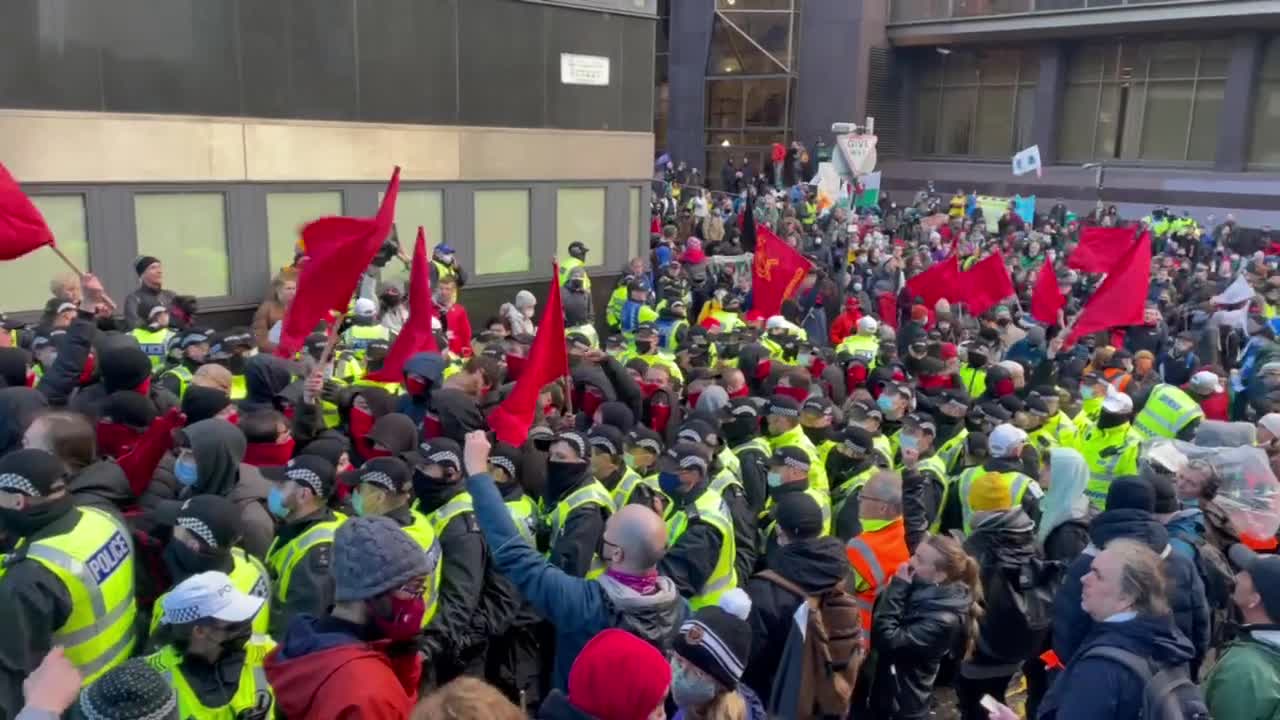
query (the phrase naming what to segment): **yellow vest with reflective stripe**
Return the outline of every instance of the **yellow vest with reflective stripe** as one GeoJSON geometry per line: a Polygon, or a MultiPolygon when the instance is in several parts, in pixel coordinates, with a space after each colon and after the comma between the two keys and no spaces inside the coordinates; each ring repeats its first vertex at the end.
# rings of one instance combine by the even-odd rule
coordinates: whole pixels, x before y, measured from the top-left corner
{"type": "Polygon", "coordinates": [[[835,514],[839,515],[856,490],[864,486],[874,474],[883,470],[873,463],[863,470],[840,483],[831,493],[834,506],[833,510],[835,514]]]}
{"type": "Polygon", "coordinates": [[[418,511],[411,509],[410,513],[413,518],[413,523],[402,528],[423,550],[430,568],[430,576],[424,590],[425,611],[421,627],[426,628],[437,613],[439,604],[438,598],[442,571],[442,553],[437,534],[430,519],[418,511]]]}
{"type": "Polygon", "coordinates": [[[539,517],[536,505],[528,495],[523,495],[515,500],[505,502],[506,507],[519,533],[532,547],[536,547],[536,531],[539,521],[539,517]]]}
{"type": "MultiPolygon", "coordinates": [[[[240,592],[264,599],[264,604],[253,620],[252,629],[255,634],[265,636],[269,634],[269,624],[271,597],[271,583],[266,567],[256,558],[249,555],[241,548],[232,548],[233,567],[229,577],[233,586],[240,592]]],[[[150,624],[149,635],[154,636],[161,622],[163,614],[163,602],[169,593],[167,592],[157,598],[154,604],[150,624]]]]}
{"type": "Polygon", "coordinates": [[[583,323],[583,324],[566,328],[566,338],[569,334],[576,333],[582,334],[588,341],[591,348],[596,349],[600,348],[598,333],[593,325],[589,323],[583,323]]]}
{"type": "Polygon", "coordinates": [[[1155,437],[1164,438],[1173,438],[1192,421],[1205,417],[1202,409],[1187,393],[1173,385],[1159,383],[1151,392],[1145,405],[1132,422],[1131,433],[1141,442],[1155,437]]]}
{"type": "Polygon", "coordinates": [[[985,392],[986,386],[987,370],[985,366],[981,368],[974,368],[966,364],[961,366],[959,372],[964,386],[971,398],[977,398],[985,392]]]}
{"type": "Polygon", "coordinates": [[[276,602],[284,603],[287,597],[293,570],[313,547],[323,544],[332,544],[337,529],[347,518],[341,515],[335,519],[318,523],[285,544],[281,545],[277,536],[267,553],[267,565],[272,575],[276,602]]]}
{"type": "MultiPolygon", "coordinates": [[[[823,536],[828,536],[832,534],[832,503],[827,492],[817,490],[809,486],[803,493],[814,499],[822,512],[824,525],[823,536]]],[[[777,522],[772,516],[775,501],[771,495],[766,501],[765,508],[761,515],[761,517],[769,520],[762,537],[766,544],[769,538],[775,536],[777,528],[777,522]]]]}
{"type": "MultiPolygon", "coordinates": [[[[916,471],[920,473],[930,473],[938,477],[942,485],[941,498],[945,498],[950,484],[950,475],[948,474],[945,460],[936,453],[918,461],[916,471]]],[[[936,533],[939,531],[943,505],[939,503],[937,515],[931,523],[930,532],[936,533]]]]}
{"type": "Polygon", "coordinates": [[[456,273],[451,266],[437,260],[432,259],[432,266],[437,270],[437,284],[447,279],[452,279],[456,277],[456,273]]]}
{"type": "Polygon", "coordinates": [[[664,496],[658,483],[656,473],[644,478],[629,467],[624,470],[622,476],[612,492],[611,497],[612,505],[615,510],[629,504],[633,493],[640,485],[647,485],[655,492],[664,496]]]}
{"type": "Polygon", "coordinates": [[[802,426],[797,425],[795,428],[775,437],[769,439],[769,444],[773,452],[783,447],[797,447],[801,449],[808,455],[810,462],[808,477],[810,488],[820,490],[824,494],[828,493],[829,484],[824,465],[820,462],[817,450],[803,430],[802,426]]]}
{"type": "MultiPolygon", "coordinates": [[[[581,267],[585,267],[584,261],[572,256],[568,256],[561,262],[560,266],[559,285],[563,287],[569,281],[571,272],[575,269],[581,267]]],[[[583,281],[583,289],[589,292],[591,287],[590,280],[585,271],[582,273],[583,281]]]]}
{"type": "Polygon", "coordinates": [[[372,342],[380,340],[385,341],[390,341],[390,331],[384,326],[379,324],[371,325],[353,325],[346,330],[341,338],[348,351],[358,358],[363,359],[368,347],[372,342]]]}
{"type": "Polygon", "coordinates": [[[936,455],[941,458],[948,474],[953,472],[964,455],[965,449],[965,443],[969,434],[968,428],[963,428],[953,436],[938,448],[936,455]]]}
{"type": "Polygon", "coordinates": [[[733,331],[743,324],[740,314],[724,310],[713,310],[709,313],[709,317],[715,320],[720,326],[719,331],[722,333],[728,333],[733,331]]]}
{"type": "Polygon", "coordinates": [[[184,365],[178,365],[165,371],[160,378],[171,375],[178,379],[179,385],[179,389],[178,396],[180,401],[185,396],[185,392],[189,384],[193,378],[193,373],[184,365]]]}
{"type": "Polygon", "coordinates": [[[1007,498],[1002,509],[1013,509],[1020,505],[1025,494],[1030,490],[1034,493],[1039,491],[1039,487],[1032,479],[1017,471],[998,472],[988,471],[982,466],[967,469],[960,477],[958,493],[962,508],[963,530],[966,535],[971,532],[971,522],[974,512],[971,506],[971,499],[976,483],[996,483],[996,488],[982,490],[985,494],[998,494],[1003,498],[1007,498]]]}
{"type": "Polygon", "coordinates": [[[244,375],[237,375],[233,374],[231,378],[231,382],[230,399],[234,401],[242,400],[247,398],[247,383],[244,375]]]}
{"type": "Polygon", "coordinates": [[[137,341],[144,354],[150,359],[153,371],[159,371],[164,365],[167,353],[167,345],[174,332],[168,328],[162,328],[158,330],[151,330],[147,328],[138,328],[129,332],[137,341]]]}
{"type": "Polygon", "coordinates": [[[71,611],[63,625],[54,631],[51,644],[62,646],[67,657],[80,673],[85,687],[130,656],[136,640],[135,559],[132,541],[128,531],[109,515],[94,508],[78,508],[81,516],[75,527],[65,534],[43,539],[22,547],[26,559],[38,562],[56,576],[66,589],[71,601],[71,611]]]}
{"type": "MultiPolygon", "coordinates": [[[[550,537],[547,556],[558,540],[564,524],[570,514],[576,509],[593,504],[603,508],[607,517],[615,510],[612,500],[608,492],[599,481],[593,481],[576,490],[558,502],[554,510],[546,517],[550,528],[550,537]]],[[[591,579],[602,575],[606,567],[599,555],[594,553],[586,578],[591,579]]]]}
{"type": "Polygon", "coordinates": [[[856,334],[846,337],[836,348],[837,354],[847,354],[862,360],[870,371],[875,368],[879,349],[879,341],[876,336],[856,334]]]}
{"type": "Polygon", "coordinates": [[[715,605],[724,593],[738,585],[734,562],[736,555],[736,543],[732,518],[727,504],[719,493],[708,487],[694,502],[692,516],[684,506],[674,511],[668,522],[668,547],[675,547],[688,528],[691,521],[700,520],[709,524],[719,532],[722,540],[716,565],[702,587],[689,600],[690,609],[694,611],[706,606],[715,605]]]}
{"type": "Polygon", "coordinates": [[[235,720],[244,712],[257,709],[266,712],[262,717],[271,718],[275,700],[273,689],[268,682],[264,668],[265,657],[277,644],[267,636],[260,636],[253,639],[246,646],[246,655],[235,693],[226,705],[212,708],[205,706],[187,682],[181,668],[183,656],[177,649],[170,645],[145,658],[149,665],[167,678],[177,697],[178,717],[184,720],[235,720]]]}
{"type": "Polygon", "coordinates": [[[1140,443],[1133,435],[1127,423],[1110,428],[1090,427],[1082,437],[1078,448],[1090,471],[1085,491],[1093,507],[1100,511],[1105,509],[1106,498],[1111,482],[1117,477],[1137,474],[1140,443]]]}
{"type": "Polygon", "coordinates": [[[606,307],[606,323],[609,327],[617,329],[620,325],[622,309],[629,297],[629,289],[627,284],[623,283],[618,286],[611,294],[606,307]]]}
{"type": "Polygon", "coordinates": [[[732,473],[740,485],[742,481],[740,461],[733,451],[726,446],[718,452],[717,457],[722,467],[732,473]]]}
{"type": "Polygon", "coordinates": [[[746,492],[740,480],[731,472],[726,468],[722,468],[712,479],[709,486],[716,493],[723,496],[729,487],[738,487],[740,491],[746,492]]]}

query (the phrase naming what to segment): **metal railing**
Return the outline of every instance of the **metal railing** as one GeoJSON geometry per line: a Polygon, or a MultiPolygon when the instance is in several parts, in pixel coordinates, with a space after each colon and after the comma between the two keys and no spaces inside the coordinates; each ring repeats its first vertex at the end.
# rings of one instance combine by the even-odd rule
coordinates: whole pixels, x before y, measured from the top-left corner
{"type": "MultiPolygon", "coordinates": [[[[890,23],[899,23],[1021,14],[1054,12],[1066,10],[1081,10],[1132,5],[1144,5],[1170,3],[1185,3],[1187,0],[890,0],[890,23]]],[[[1217,0],[1221,2],[1230,2],[1233,0],[1217,0]]]]}

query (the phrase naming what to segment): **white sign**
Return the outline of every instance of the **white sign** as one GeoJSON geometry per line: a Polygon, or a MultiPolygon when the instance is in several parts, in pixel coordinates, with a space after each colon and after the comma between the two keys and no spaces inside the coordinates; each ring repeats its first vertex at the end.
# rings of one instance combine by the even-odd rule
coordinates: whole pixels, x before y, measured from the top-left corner
{"type": "Polygon", "coordinates": [[[1032,171],[1036,172],[1039,178],[1041,175],[1041,160],[1038,145],[1034,145],[1015,154],[1012,159],[1012,171],[1015,176],[1020,176],[1032,171]]]}
{"type": "Polygon", "coordinates": [[[854,176],[867,174],[874,171],[877,161],[876,147],[878,138],[874,135],[866,134],[846,134],[836,136],[836,141],[846,163],[854,176]]]}
{"type": "Polygon", "coordinates": [[[610,61],[609,57],[561,53],[560,60],[562,84],[571,85],[602,86],[608,86],[610,82],[610,61]]]}

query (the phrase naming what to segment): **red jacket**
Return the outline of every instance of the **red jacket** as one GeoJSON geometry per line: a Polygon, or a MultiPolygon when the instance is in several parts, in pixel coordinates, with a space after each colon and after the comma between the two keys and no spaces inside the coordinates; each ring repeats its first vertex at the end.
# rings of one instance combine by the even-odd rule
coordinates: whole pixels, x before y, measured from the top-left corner
{"type": "Polygon", "coordinates": [[[460,304],[456,303],[447,310],[443,310],[437,305],[437,310],[441,316],[441,320],[445,328],[449,349],[456,356],[470,355],[471,351],[472,330],[466,309],[460,304]]]}
{"type": "Polygon", "coordinates": [[[391,656],[387,655],[388,641],[363,642],[351,635],[333,631],[333,618],[300,618],[290,626],[283,643],[270,653],[265,660],[267,679],[275,690],[278,712],[291,720],[405,720],[416,704],[422,665],[420,654],[411,651],[391,656]]]}
{"type": "Polygon", "coordinates": [[[1228,393],[1224,390],[1213,394],[1205,398],[1199,400],[1199,404],[1205,415],[1206,420],[1228,421],[1229,399],[1228,393]]]}
{"type": "Polygon", "coordinates": [[[862,318],[862,314],[856,305],[853,307],[848,307],[838,316],[832,324],[830,330],[830,340],[833,345],[838,345],[847,337],[855,333],[858,321],[862,318]]]}

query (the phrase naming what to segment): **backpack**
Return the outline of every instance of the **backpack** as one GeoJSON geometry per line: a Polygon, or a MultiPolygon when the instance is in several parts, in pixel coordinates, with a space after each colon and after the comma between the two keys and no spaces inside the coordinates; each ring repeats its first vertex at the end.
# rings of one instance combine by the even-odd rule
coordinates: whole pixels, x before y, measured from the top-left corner
{"type": "Polygon", "coordinates": [[[767,580],[800,597],[809,607],[807,626],[804,631],[802,679],[796,704],[801,718],[833,716],[843,717],[849,711],[859,670],[864,659],[862,626],[857,598],[846,590],[843,582],[814,594],[808,593],[794,583],[771,570],[759,572],[756,576],[767,580]]]}
{"type": "Polygon", "coordinates": [[[1210,714],[1200,689],[1191,679],[1186,664],[1158,667],[1150,660],[1127,650],[1113,646],[1096,646],[1087,650],[1080,658],[1098,657],[1108,659],[1125,667],[1138,676],[1143,681],[1144,695],[1142,706],[1137,717],[1141,720],[1210,720],[1210,714]]]}
{"type": "Polygon", "coordinates": [[[1234,574],[1226,558],[1220,549],[1207,541],[1200,535],[1183,531],[1173,533],[1174,538],[1181,540],[1192,546],[1194,553],[1194,564],[1204,584],[1206,597],[1211,608],[1215,610],[1223,610],[1231,607],[1231,598],[1235,587],[1234,574]]]}
{"type": "Polygon", "coordinates": [[[999,563],[982,574],[985,610],[976,647],[981,654],[998,661],[1016,662],[1030,658],[1038,652],[1052,625],[1053,599],[1063,573],[1063,563],[1034,557],[1017,567],[999,563]]]}

